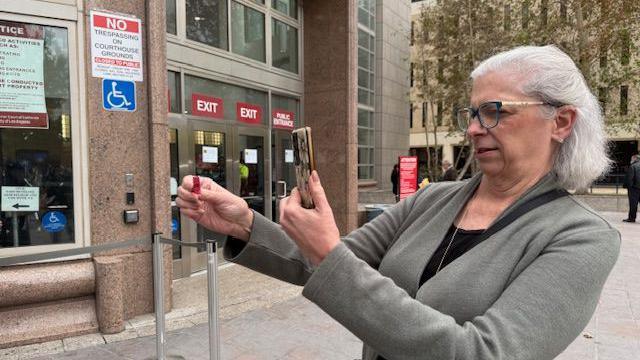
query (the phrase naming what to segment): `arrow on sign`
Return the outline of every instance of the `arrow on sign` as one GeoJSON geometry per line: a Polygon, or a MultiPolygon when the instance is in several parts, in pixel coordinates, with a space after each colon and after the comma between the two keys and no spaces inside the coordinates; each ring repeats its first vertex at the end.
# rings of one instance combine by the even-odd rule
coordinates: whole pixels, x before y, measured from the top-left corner
{"type": "Polygon", "coordinates": [[[30,206],[28,205],[21,205],[17,203],[12,206],[12,207],[17,209],[22,208],[26,208],[30,206]]]}

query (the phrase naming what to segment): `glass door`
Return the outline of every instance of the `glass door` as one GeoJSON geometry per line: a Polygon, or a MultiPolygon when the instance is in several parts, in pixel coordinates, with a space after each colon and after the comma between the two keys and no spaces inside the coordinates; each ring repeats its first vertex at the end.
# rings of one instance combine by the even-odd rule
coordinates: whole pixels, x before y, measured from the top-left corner
{"type": "MultiPolygon", "coordinates": [[[[233,189],[233,180],[229,173],[229,169],[231,162],[229,158],[229,150],[231,146],[226,128],[222,126],[209,124],[202,122],[193,122],[193,128],[191,129],[192,159],[194,160],[193,175],[209,178],[220,186],[229,190],[233,189]]],[[[203,242],[206,240],[216,240],[219,248],[223,246],[227,236],[212,231],[190,221],[195,231],[195,236],[189,237],[198,242],[203,242]]],[[[204,248],[191,248],[191,272],[199,271],[206,268],[206,249],[204,248]]],[[[222,260],[221,254],[219,259],[222,260]]]]}
{"type": "Polygon", "coordinates": [[[284,130],[274,130],[272,133],[272,150],[271,154],[272,162],[272,183],[271,185],[273,193],[271,204],[272,208],[272,214],[274,221],[279,222],[279,201],[286,196],[290,195],[291,191],[296,185],[292,140],[290,131],[284,130]]]}

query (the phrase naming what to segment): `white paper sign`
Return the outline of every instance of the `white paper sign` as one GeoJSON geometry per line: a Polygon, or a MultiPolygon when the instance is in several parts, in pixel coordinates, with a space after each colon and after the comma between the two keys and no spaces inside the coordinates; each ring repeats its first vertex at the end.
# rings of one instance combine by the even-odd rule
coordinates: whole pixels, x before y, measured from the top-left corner
{"type": "Polygon", "coordinates": [[[285,163],[294,163],[294,153],[292,149],[285,149],[285,163]]]}
{"type": "Polygon", "coordinates": [[[257,164],[258,162],[258,153],[257,149],[245,149],[244,152],[244,156],[245,164],[257,164]]]}
{"type": "Polygon", "coordinates": [[[1,211],[39,211],[39,187],[25,187],[3,186],[1,189],[1,211]]]}
{"type": "Polygon", "coordinates": [[[38,25],[0,21],[0,127],[19,128],[32,128],[47,129],[49,125],[45,99],[43,60],[44,56],[44,27],[38,25]]]}
{"type": "Polygon", "coordinates": [[[140,19],[95,11],[91,11],[91,51],[92,73],[94,77],[134,81],[143,81],[142,54],[141,29],[141,23],[140,19]]]}
{"type": "Polygon", "coordinates": [[[170,195],[177,195],[178,184],[176,179],[173,177],[171,177],[170,180],[170,195]]]}
{"type": "Polygon", "coordinates": [[[205,163],[218,163],[218,149],[217,147],[213,147],[203,146],[202,149],[202,161],[205,163]]]}

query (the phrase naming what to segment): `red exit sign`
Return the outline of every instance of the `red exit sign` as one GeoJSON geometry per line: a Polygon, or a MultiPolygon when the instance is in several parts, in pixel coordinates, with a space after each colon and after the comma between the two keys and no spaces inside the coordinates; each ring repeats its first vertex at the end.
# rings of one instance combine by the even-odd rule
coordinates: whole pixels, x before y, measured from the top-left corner
{"type": "Polygon", "coordinates": [[[219,98],[212,97],[197,93],[192,93],[192,114],[198,116],[203,116],[213,118],[217,118],[221,119],[224,117],[223,106],[223,100],[219,98]]]}
{"type": "Polygon", "coordinates": [[[237,119],[242,122],[253,124],[260,124],[262,121],[262,111],[261,107],[256,105],[245,103],[238,102],[236,108],[237,114],[237,119]]]}

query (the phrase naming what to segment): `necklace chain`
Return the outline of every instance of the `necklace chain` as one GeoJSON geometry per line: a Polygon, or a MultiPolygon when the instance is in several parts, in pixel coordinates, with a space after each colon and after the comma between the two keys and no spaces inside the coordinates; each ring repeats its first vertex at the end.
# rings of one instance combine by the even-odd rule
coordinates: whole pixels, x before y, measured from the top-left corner
{"type": "MultiPolygon", "coordinates": [[[[455,229],[451,237],[442,257],[436,271],[437,274],[440,271],[445,258],[459,229],[459,227],[454,225],[455,229]]],[[[459,224],[465,223],[464,222],[464,220],[470,208],[470,205],[471,201],[469,201],[461,219],[460,220],[459,224]]]]}

